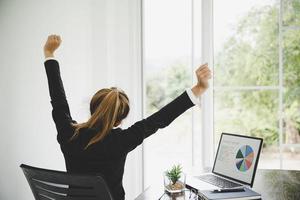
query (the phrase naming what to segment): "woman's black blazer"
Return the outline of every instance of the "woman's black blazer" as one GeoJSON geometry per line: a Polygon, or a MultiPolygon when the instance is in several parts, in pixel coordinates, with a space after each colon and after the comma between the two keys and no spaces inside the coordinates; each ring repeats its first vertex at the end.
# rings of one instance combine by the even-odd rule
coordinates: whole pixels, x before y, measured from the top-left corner
{"type": "Polygon", "coordinates": [[[176,118],[194,105],[190,99],[186,92],[184,92],[174,100],[152,115],[135,123],[130,127],[125,129],[117,128],[112,130],[104,139],[84,150],[88,142],[98,131],[94,129],[82,129],[83,133],[78,136],[75,140],[70,141],[70,137],[74,134],[74,129],[70,123],[77,123],[71,116],[63,85],[60,74],[59,64],[55,59],[51,59],[44,62],[47,75],[52,107],[52,116],[56,126],[57,132],[57,139],[59,143],[65,159],[66,168],[68,172],[101,174],[107,183],[115,200],[124,199],[125,194],[122,183],[125,162],[127,154],[143,142],[143,140],[156,132],[159,128],[163,128],[167,126],[176,118]]]}

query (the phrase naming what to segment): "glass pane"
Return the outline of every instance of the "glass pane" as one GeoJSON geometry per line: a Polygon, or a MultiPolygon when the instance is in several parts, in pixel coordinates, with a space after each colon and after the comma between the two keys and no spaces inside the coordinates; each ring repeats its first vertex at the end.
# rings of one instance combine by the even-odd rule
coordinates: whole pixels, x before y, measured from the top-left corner
{"type": "Polygon", "coordinates": [[[270,146],[264,147],[263,148],[260,157],[259,161],[258,168],[263,169],[280,169],[280,152],[278,142],[275,146],[275,144],[270,146]]]}
{"type": "MultiPolygon", "coordinates": [[[[145,98],[145,106],[146,116],[148,116],[162,107],[182,93],[186,88],[191,86],[192,82],[192,73],[190,65],[191,53],[190,54],[191,36],[191,6],[190,1],[180,0],[153,0],[149,1],[144,1],[144,35],[144,67],[146,95],[145,98]]],[[[159,183],[163,183],[163,172],[171,167],[175,164],[181,164],[184,170],[191,165],[192,157],[191,158],[192,144],[192,112],[189,110],[177,119],[168,127],[160,130],[144,141],[144,159],[145,157],[144,168],[145,186],[147,186],[159,183]]]]}
{"type": "Polygon", "coordinates": [[[277,115],[278,109],[278,91],[214,91],[214,116],[215,134],[216,142],[219,141],[220,134],[223,132],[241,134],[260,137],[264,139],[263,149],[259,166],[263,168],[280,168],[279,157],[278,151],[279,152],[278,144],[279,139],[278,135],[278,119],[277,115]]]}
{"type": "Polygon", "coordinates": [[[300,1],[298,0],[283,0],[283,24],[286,26],[300,26],[300,1]]]}
{"type": "Polygon", "coordinates": [[[291,144],[300,144],[300,30],[288,30],[284,32],[283,39],[284,39],[283,43],[283,48],[284,46],[283,52],[284,64],[283,62],[284,70],[284,119],[283,117],[284,123],[284,133],[283,142],[291,144]]]}
{"type": "Polygon", "coordinates": [[[295,170],[299,170],[300,168],[300,144],[296,144],[298,145],[289,145],[284,147],[283,150],[283,169],[295,170]]]}
{"type": "Polygon", "coordinates": [[[284,130],[283,139],[283,143],[290,144],[300,144],[300,93],[300,87],[296,88],[286,88],[285,91],[285,107],[283,119],[284,130]],[[295,97],[297,98],[293,98],[293,96],[295,97]]]}
{"type": "Polygon", "coordinates": [[[289,87],[299,87],[300,79],[300,75],[299,77],[300,71],[300,30],[292,29],[288,29],[290,30],[285,30],[283,33],[283,58],[284,64],[283,62],[284,72],[284,86],[289,87]]]}
{"type": "Polygon", "coordinates": [[[284,83],[284,110],[283,121],[284,126],[283,143],[288,144],[283,149],[283,169],[300,169],[300,75],[300,31],[295,29],[288,29],[283,34],[283,51],[284,83]]]}
{"type": "Polygon", "coordinates": [[[214,0],[214,82],[215,86],[257,86],[278,85],[278,4],[276,0],[225,0],[214,0]]]}

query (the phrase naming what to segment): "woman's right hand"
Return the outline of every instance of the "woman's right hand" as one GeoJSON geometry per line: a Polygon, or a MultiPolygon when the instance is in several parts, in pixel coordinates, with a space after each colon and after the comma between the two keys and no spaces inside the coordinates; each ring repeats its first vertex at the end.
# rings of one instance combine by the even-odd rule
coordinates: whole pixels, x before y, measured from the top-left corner
{"type": "Polygon", "coordinates": [[[194,95],[198,97],[199,96],[209,87],[209,83],[208,82],[211,77],[211,71],[208,67],[208,65],[207,63],[203,65],[202,65],[197,69],[195,73],[196,73],[197,79],[197,83],[192,89],[192,93],[193,91],[194,95]]]}
{"type": "Polygon", "coordinates": [[[62,41],[60,36],[58,35],[49,35],[47,40],[44,46],[44,52],[45,58],[52,57],[54,57],[54,52],[60,45],[62,41]]]}

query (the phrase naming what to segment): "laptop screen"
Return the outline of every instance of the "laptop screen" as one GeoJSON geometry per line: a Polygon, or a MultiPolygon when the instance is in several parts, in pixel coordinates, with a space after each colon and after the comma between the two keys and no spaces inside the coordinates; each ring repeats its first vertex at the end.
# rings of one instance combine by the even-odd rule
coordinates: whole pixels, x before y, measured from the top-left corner
{"type": "Polygon", "coordinates": [[[226,177],[251,186],[253,185],[254,178],[260,153],[262,143],[262,139],[260,138],[251,137],[232,134],[222,133],[213,169],[213,173],[226,177]]]}

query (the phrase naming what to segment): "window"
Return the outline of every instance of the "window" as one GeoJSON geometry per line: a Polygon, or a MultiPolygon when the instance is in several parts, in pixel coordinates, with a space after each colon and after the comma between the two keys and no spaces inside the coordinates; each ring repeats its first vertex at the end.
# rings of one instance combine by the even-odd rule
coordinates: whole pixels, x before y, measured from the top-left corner
{"type": "Polygon", "coordinates": [[[264,144],[259,167],[264,168],[275,168],[296,169],[300,168],[300,86],[300,56],[300,26],[299,19],[300,2],[295,0],[284,0],[280,2],[275,0],[229,0],[225,2],[221,0],[214,0],[214,7],[214,125],[215,147],[221,132],[230,132],[250,135],[264,138],[264,144]]]}
{"type": "Polygon", "coordinates": [[[260,168],[300,169],[300,38],[300,0],[225,0],[211,0],[143,0],[143,72],[144,94],[144,115],[148,116],[176,97],[186,88],[191,86],[194,75],[194,68],[202,62],[209,62],[213,68],[214,76],[211,89],[203,98],[202,109],[195,108],[180,116],[173,124],[157,133],[146,140],[143,147],[144,157],[144,187],[162,181],[163,172],[174,164],[181,163],[185,171],[198,169],[204,166],[211,166],[221,132],[226,132],[250,135],[264,138],[264,144],[259,165],[260,168]]]}
{"type": "MultiPolygon", "coordinates": [[[[199,26],[193,26],[201,20],[194,21],[193,19],[201,13],[193,13],[193,7],[200,6],[200,1],[172,0],[144,0],[143,7],[143,51],[144,87],[145,95],[144,106],[145,116],[148,116],[164,106],[183,92],[187,88],[192,86],[194,74],[194,63],[201,58],[195,56],[199,51],[201,36],[199,26]],[[197,33],[196,37],[193,36],[197,33]]],[[[195,138],[200,137],[201,119],[200,109],[196,108],[188,111],[174,121],[171,125],[164,129],[160,130],[145,141],[143,146],[144,152],[144,183],[145,187],[154,183],[160,183],[163,179],[163,172],[176,164],[181,164],[184,170],[188,171],[191,166],[199,161],[201,150],[196,148],[201,145],[194,145],[200,140],[195,138]]]]}

